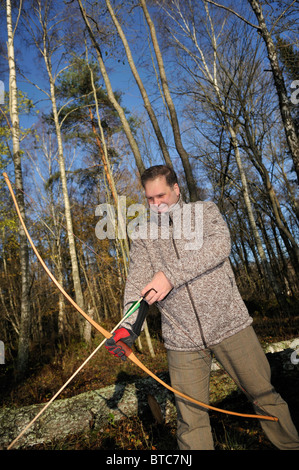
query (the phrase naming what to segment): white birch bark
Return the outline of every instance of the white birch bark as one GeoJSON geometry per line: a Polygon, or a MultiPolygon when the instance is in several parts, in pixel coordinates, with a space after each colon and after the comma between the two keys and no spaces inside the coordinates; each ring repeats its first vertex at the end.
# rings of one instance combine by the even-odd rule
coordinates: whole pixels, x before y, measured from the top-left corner
{"type": "MultiPolygon", "coordinates": [[[[6,0],[6,7],[7,31],[8,36],[7,45],[9,72],[9,101],[11,125],[11,129],[13,153],[13,159],[15,175],[15,184],[17,191],[16,195],[22,216],[25,221],[25,212],[23,186],[23,181],[20,150],[20,136],[18,106],[18,97],[16,67],[14,45],[14,37],[21,11],[22,3],[20,0],[18,17],[14,28],[12,22],[12,13],[11,0],[6,0]]],[[[21,288],[21,313],[18,350],[17,371],[20,378],[27,368],[29,356],[30,315],[29,273],[29,256],[26,236],[20,223],[19,226],[20,252],[21,288]]]]}

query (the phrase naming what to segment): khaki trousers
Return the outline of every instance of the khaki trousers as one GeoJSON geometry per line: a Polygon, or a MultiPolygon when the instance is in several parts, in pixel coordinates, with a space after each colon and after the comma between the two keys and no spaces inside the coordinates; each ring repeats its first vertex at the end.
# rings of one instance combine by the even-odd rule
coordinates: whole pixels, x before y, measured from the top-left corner
{"type": "MultiPolygon", "coordinates": [[[[211,364],[211,352],[242,390],[247,392],[253,402],[253,406],[259,414],[263,413],[278,417],[278,422],[260,420],[261,425],[268,438],[279,450],[299,450],[299,436],[291,418],[287,404],[275,390],[271,384],[270,366],[252,327],[250,326],[208,350],[188,352],[174,351],[168,351],[169,372],[172,386],[182,392],[204,403],[209,403],[209,388],[211,364]]],[[[208,411],[177,396],[176,401],[178,420],[177,434],[179,449],[184,450],[213,450],[214,446],[208,411]]]]}

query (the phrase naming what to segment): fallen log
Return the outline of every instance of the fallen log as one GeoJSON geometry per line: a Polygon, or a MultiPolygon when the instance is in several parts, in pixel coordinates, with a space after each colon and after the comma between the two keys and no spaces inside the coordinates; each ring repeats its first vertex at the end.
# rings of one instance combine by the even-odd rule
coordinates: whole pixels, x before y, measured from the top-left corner
{"type": "MultiPolygon", "coordinates": [[[[159,423],[176,413],[174,403],[174,395],[153,379],[149,377],[137,380],[133,383],[124,383],[120,382],[102,389],[86,392],[70,398],[58,400],[53,403],[16,443],[13,448],[18,449],[28,449],[34,445],[47,443],[62,439],[70,435],[93,430],[99,430],[110,421],[116,422],[120,419],[139,415],[151,411],[155,419],[159,423]]],[[[292,380],[298,379],[299,365],[299,339],[278,343],[264,348],[270,363],[273,375],[278,377],[279,381],[286,380],[290,374],[292,380]],[[294,351],[296,356],[294,361],[294,351]]],[[[17,408],[4,408],[0,410],[0,449],[5,449],[39,412],[44,407],[44,403],[17,408]]],[[[225,390],[225,395],[229,395],[236,388],[234,383],[225,390]]],[[[158,375],[163,380],[169,384],[169,377],[168,373],[158,375]]],[[[220,375],[216,380],[219,384],[223,392],[220,375]]]]}
{"type": "MultiPolygon", "coordinates": [[[[35,445],[48,443],[56,439],[62,439],[69,435],[87,431],[92,429],[99,430],[110,420],[115,422],[122,418],[140,415],[150,410],[148,399],[149,394],[155,397],[163,416],[167,416],[170,408],[174,409],[173,400],[173,394],[149,377],[144,379],[140,379],[133,383],[118,383],[98,390],[82,393],[71,398],[56,400],[14,445],[14,449],[30,448],[35,445]]],[[[38,413],[44,405],[43,403],[19,408],[4,408],[0,410],[0,448],[4,450],[38,413]]],[[[168,374],[161,374],[161,379],[168,381],[168,374]]]]}

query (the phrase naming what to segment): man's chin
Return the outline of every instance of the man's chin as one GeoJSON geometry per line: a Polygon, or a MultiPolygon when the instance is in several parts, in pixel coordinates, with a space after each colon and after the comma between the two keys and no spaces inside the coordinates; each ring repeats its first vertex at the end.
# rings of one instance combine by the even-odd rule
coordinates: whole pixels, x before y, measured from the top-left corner
{"type": "Polygon", "coordinates": [[[173,203],[175,204],[171,204],[170,206],[166,204],[162,204],[159,206],[152,204],[150,205],[150,209],[154,212],[160,214],[167,213],[171,211],[171,209],[177,204],[173,203]]]}
{"type": "Polygon", "coordinates": [[[158,209],[158,213],[165,213],[169,212],[169,208],[170,210],[169,206],[165,206],[167,207],[159,208],[158,209]]]}
{"type": "Polygon", "coordinates": [[[166,204],[162,204],[158,206],[154,204],[152,204],[151,203],[150,208],[153,212],[160,214],[161,213],[165,213],[169,211],[169,206],[166,204]]]}

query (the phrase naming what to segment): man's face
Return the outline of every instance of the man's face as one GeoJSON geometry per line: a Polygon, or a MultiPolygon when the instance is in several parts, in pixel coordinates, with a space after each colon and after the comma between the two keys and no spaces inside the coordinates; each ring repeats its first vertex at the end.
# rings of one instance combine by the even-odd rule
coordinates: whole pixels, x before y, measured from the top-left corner
{"type": "Polygon", "coordinates": [[[145,195],[150,206],[152,210],[162,213],[168,211],[172,206],[178,202],[180,191],[178,184],[174,184],[172,188],[167,184],[165,176],[161,176],[153,180],[148,180],[145,184],[145,195]]]}

